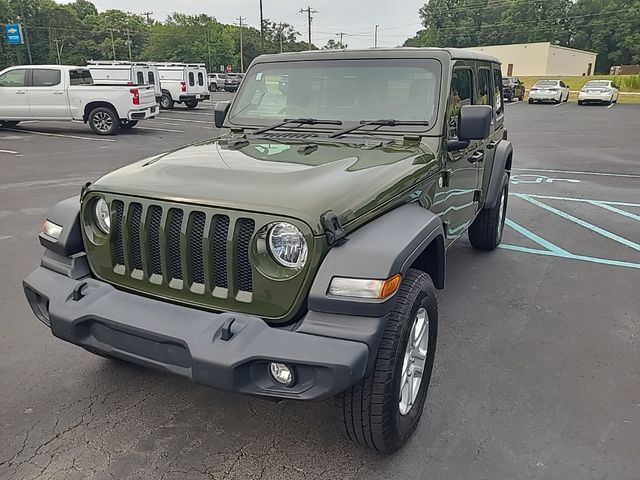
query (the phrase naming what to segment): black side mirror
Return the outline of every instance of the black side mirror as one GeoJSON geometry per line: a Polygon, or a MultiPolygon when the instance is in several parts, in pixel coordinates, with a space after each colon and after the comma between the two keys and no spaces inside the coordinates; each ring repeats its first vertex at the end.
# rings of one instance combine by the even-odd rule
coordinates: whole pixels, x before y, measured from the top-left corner
{"type": "Polygon", "coordinates": [[[480,140],[488,138],[491,132],[492,113],[492,107],[487,105],[472,105],[468,106],[464,106],[460,109],[458,123],[458,139],[463,141],[480,140]]]}
{"type": "Polygon", "coordinates": [[[214,109],[214,123],[216,128],[222,128],[226,117],[232,102],[225,101],[227,102],[218,102],[214,109]]]}

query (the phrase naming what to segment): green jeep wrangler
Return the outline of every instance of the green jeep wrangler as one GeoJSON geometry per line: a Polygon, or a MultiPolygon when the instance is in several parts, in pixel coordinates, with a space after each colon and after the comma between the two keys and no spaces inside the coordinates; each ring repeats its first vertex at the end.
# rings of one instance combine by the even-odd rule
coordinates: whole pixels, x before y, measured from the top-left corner
{"type": "Polygon", "coordinates": [[[253,62],[233,102],[218,102],[214,114],[220,137],[128,165],[85,186],[80,195],[55,205],[43,225],[40,240],[45,250],[40,266],[24,280],[24,292],[35,314],[56,336],[98,354],[178,374],[210,387],[261,396],[301,400],[335,399],[340,427],[351,440],[380,452],[391,452],[402,446],[415,429],[422,414],[433,367],[438,327],[437,289],[445,288],[445,251],[467,231],[472,246],[489,251],[500,244],[506,214],[512,147],[506,139],[500,64],[494,57],[463,50],[426,48],[291,53],[261,56],[253,62]]]}

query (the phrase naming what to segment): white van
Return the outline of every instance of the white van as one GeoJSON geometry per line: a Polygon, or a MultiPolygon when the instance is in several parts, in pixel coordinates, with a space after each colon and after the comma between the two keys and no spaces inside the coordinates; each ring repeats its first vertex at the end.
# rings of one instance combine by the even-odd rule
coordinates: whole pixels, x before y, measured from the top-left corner
{"type": "Polygon", "coordinates": [[[162,86],[162,96],[160,100],[160,107],[164,109],[172,109],[175,103],[183,103],[190,109],[197,107],[198,103],[202,101],[210,98],[207,74],[204,64],[159,63],[154,64],[158,69],[162,86]]]}
{"type": "Polygon", "coordinates": [[[138,62],[116,61],[94,61],[92,60],[88,62],[88,66],[95,83],[105,85],[153,85],[155,92],[156,100],[159,104],[162,95],[162,91],[160,81],[160,76],[157,67],[146,63],[138,62]]]}

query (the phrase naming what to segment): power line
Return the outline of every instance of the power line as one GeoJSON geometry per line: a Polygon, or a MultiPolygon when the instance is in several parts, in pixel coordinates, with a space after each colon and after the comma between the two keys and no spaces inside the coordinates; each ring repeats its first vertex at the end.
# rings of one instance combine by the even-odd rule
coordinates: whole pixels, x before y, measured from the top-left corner
{"type": "Polygon", "coordinates": [[[316,11],[309,6],[305,9],[301,9],[299,13],[307,13],[308,19],[308,38],[309,50],[313,50],[312,37],[312,21],[313,19],[312,14],[319,13],[316,11]]]}

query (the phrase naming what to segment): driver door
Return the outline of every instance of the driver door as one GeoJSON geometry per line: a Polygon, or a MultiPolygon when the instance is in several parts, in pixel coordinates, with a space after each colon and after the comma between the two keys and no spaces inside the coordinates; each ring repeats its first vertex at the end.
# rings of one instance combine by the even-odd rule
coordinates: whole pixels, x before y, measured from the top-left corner
{"type": "Polygon", "coordinates": [[[30,114],[26,85],[26,77],[27,69],[11,69],[0,76],[0,120],[20,120],[28,118],[30,114]]]}

